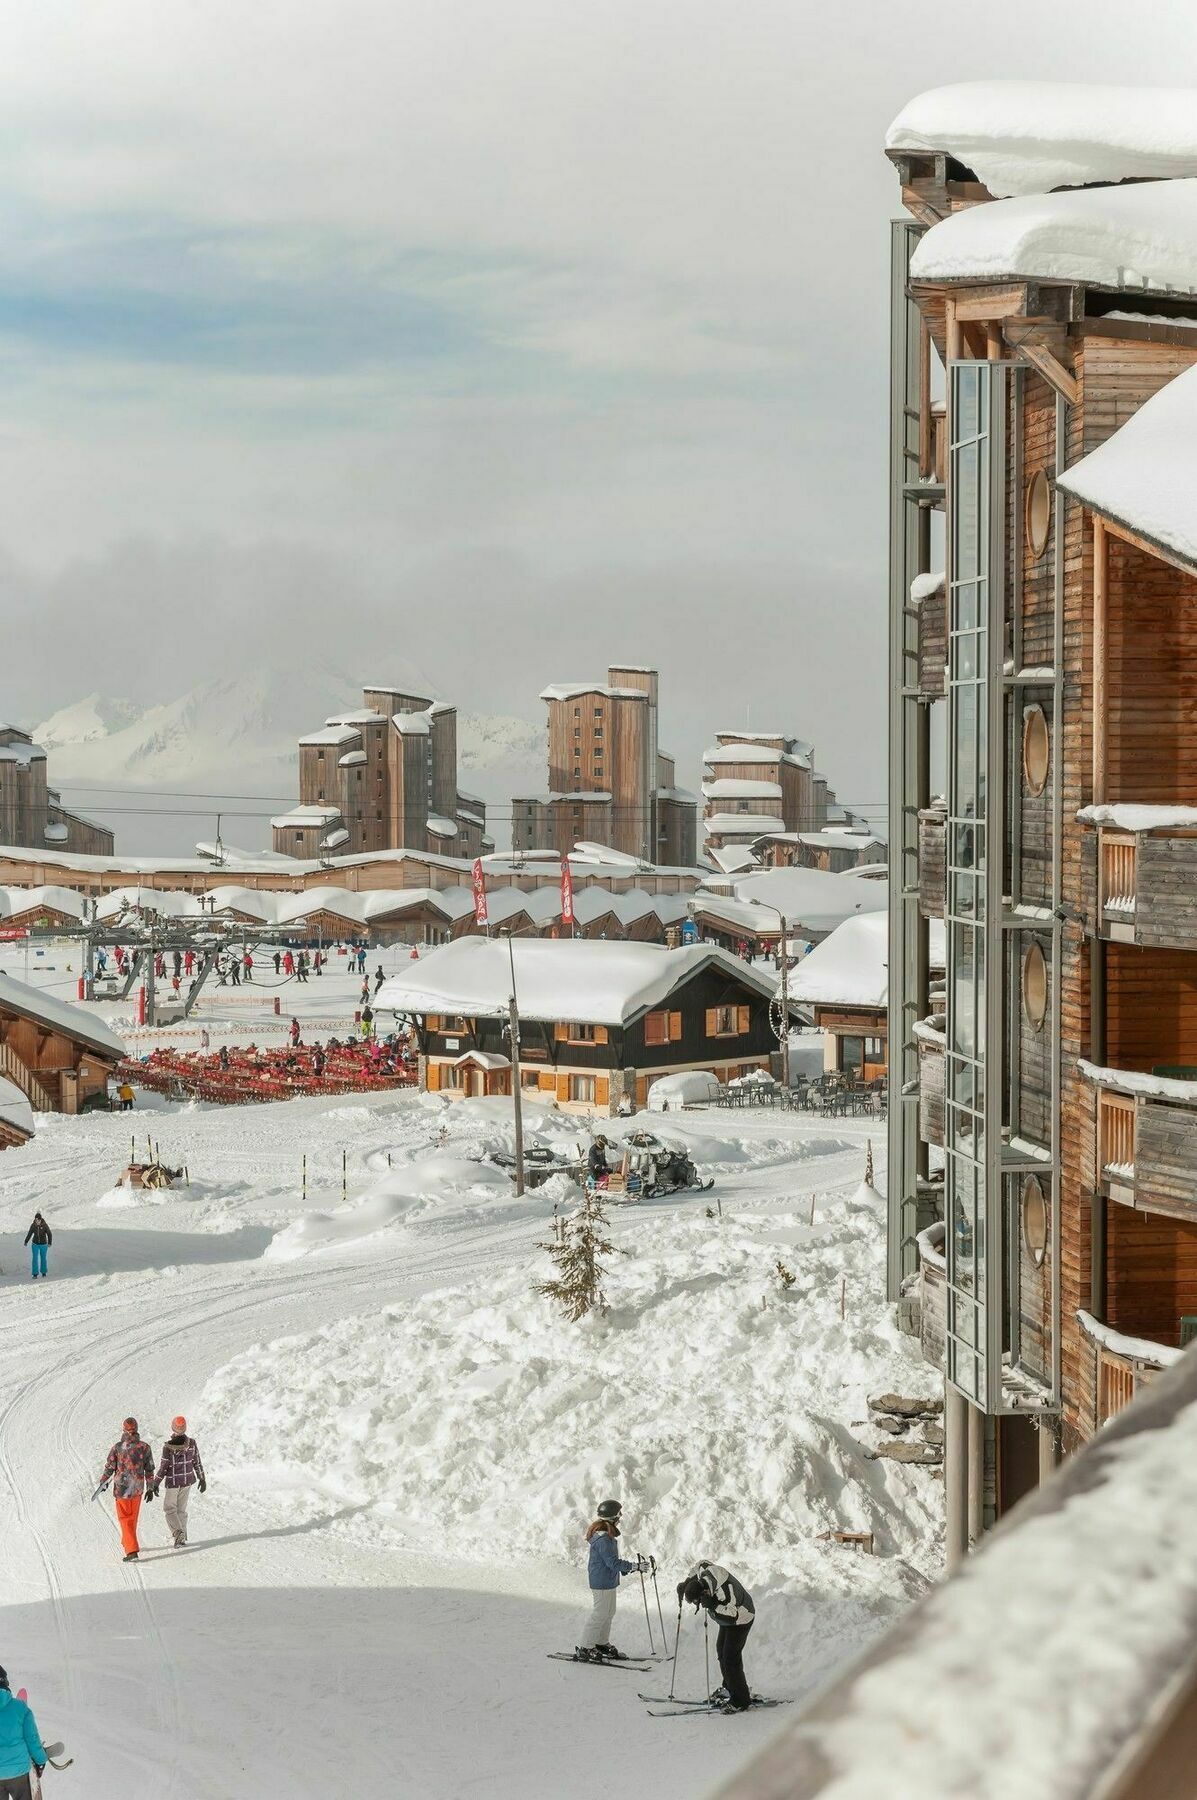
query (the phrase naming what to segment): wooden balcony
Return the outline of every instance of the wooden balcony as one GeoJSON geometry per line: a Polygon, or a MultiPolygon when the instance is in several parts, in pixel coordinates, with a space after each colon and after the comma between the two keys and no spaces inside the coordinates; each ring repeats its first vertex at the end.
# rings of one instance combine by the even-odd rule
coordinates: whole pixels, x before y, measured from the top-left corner
{"type": "Polygon", "coordinates": [[[918,698],[929,701],[942,698],[945,692],[945,671],[947,659],[947,613],[946,588],[942,582],[935,590],[925,594],[913,604],[917,616],[918,672],[918,698]]]}
{"type": "Polygon", "coordinates": [[[1197,830],[1165,829],[1138,832],[1102,827],[1098,835],[1098,884],[1097,907],[1098,934],[1107,939],[1146,947],[1197,950],[1197,830]]]}
{"type": "Polygon", "coordinates": [[[918,1108],[919,1136],[926,1143],[942,1147],[944,1140],[945,1118],[945,1039],[942,1016],[920,1022],[913,1028],[917,1043],[919,1066],[919,1097],[918,1108]]]}
{"type": "Polygon", "coordinates": [[[1076,1315],[1083,1335],[1092,1348],[1095,1359],[1096,1426],[1102,1425],[1130,1404],[1143,1387],[1164,1369],[1179,1360],[1182,1352],[1174,1347],[1126,1335],[1098,1321],[1081,1309],[1076,1315]]]}
{"type": "Polygon", "coordinates": [[[1099,1070],[1080,1065],[1097,1086],[1097,1126],[1096,1165],[1098,1185],[1111,1199],[1128,1206],[1183,1220],[1197,1221],[1197,1081],[1169,1079],[1106,1069],[1099,1070]]]}
{"type": "Polygon", "coordinates": [[[924,918],[943,918],[945,909],[946,851],[946,810],[941,803],[920,811],[918,840],[919,860],[919,909],[924,918]]]}

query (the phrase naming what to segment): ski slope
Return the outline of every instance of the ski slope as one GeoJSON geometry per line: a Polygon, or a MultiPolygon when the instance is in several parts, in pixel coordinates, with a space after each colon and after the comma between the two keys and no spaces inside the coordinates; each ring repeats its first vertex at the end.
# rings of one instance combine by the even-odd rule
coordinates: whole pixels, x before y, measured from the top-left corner
{"type": "MultiPolygon", "coordinates": [[[[621,1481],[629,1545],[658,1555],[667,1625],[677,1621],[672,1589],[694,1549],[681,1528],[688,1497],[654,1478],[652,1429],[719,1452],[704,1474],[745,1488],[733,1540],[708,1548],[750,1575],[761,1609],[746,1665],[760,1691],[802,1695],[895,1615],[937,1565],[939,1487],[924,1472],[864,1461],[863,1391],[895,1383],[929,1392],[928,1372],[894,1331],[880,1299],[880,1217],[858,1193],[867,1127],[712,1112],[650,1122],[683,1133],[717,1180],[713,1192],[614,1211],[614,1232],[635,1251],[615,1274],[600,1380],[589,1380],[530,1297],[553,1202],[551,1189],[518,1202],[467,1159],[510,1137],[500,1103],[446,1104],[409,1094],[231,1109],[149,1103],[131,1115],[41,1119],[34,1143],[0,1155],[0,1567],[7,1608],[4,1665],[29,1691],[44,1735],[67,1741],[77,1794],[110,1800],[150,1781],[162,1797],[236,1799],[261,1788],[293,1800],[335,1793],[434,1800],[701,1794],[778,1726],[776,1715],[653,1721],[635,1696],[669,1679],[570,1667],[545,1655],[574,1644],[587,1601],[581,1536],[596,1480],[621,1481]],[[143,1561],[123,1565],[109,1498],[87,1499],[130,1410],[156,1449],[180,1409],[202,1446],[210,1488],[193,1499],[189,1548],[170,1549],[158,1504],[142,1509],[143,1561]],[[168,1162],[188,1164],[192,1186],[135,1200],[113,1186],[134,1131],[151,1133],[168,1162]],[[499,1341],[514,1364],[535,1344],[549,1365],[505,1438],[485,1368],[499,1341]],[[817,1541],[817,1527],[856,1508],[887,1548],[873,1559],[817,1541]],[[50,1281],[30,1284],[21,1237],[38,1206],[54,1227],[50,1281]],[[334,1216],[338,1231],[311,1233],[303,1255],[265,1254],[307,1212],[334,1216]],[[789,1418],[798,1450],[785,1496],[764,1485],[789,1418]],[[776,1299],[767,1274],[779,1254],[797,1271],[800,1304],[776,1299]],[[389,1445],[410,1457],[420,1432],[421,1482],[398,1487],[389,1445]],[[712,1256],[731,1269],[730,1321],[718,1325],[721,1281],[710,1281],[712,1256]],[[712,1358],[702,1370],[665,1350],[688,1318],[691,1358],[712,1358]],[[793,1336],[795,1373],[782,1373],[782,1332],[793,1336]],[[848,1317],[840,1322],[839,1268],[849,1283],[848,1317]],[[376,1196],[395,1189],[405,1204],[379,1210],[376,1196]],[[340,1211],[343,1154],[350,1211],[340,1211]]],[[[703,1691],[703,1637],[686,1614],[677,1692],[703,1691]]],[[[635,1652],[646,1644],[638,1582],[623,1591],[615,1641],[635,1652]]],[[[581,1124],[544,1113],[531,1126],[565,1139],[581,1124]]],[[[692,1514],[708,1530],[714,1517],[695,1492],[692,1514]]]]}

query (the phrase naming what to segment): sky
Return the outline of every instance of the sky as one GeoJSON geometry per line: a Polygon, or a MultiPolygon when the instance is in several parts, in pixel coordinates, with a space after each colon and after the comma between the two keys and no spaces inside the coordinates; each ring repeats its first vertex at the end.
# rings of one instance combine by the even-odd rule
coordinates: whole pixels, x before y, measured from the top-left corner
{"type": "Polygon", "coordinates": [[[414,667],[466,710],[539,717],[538,689],[628,660],[662,669],[662,737],[689,786],[713,731],[744,723],[810,738],[840,798],[884,824],[887,237],[898,185],[881,149],[888,120],[921,88],[980,76],[1159,83],[1194,79],[1197,13],[1187,4],[1141,6],[1007,0],[995,32],[992,12],[883,4],[755,0],[287,0],[13,0],[0,11],[0,588],[7,624],[0,704],[27,725],[92,691],[149,705],[218,675],[270,671],[285,713],[290,675],[323,667],[398,683],[414,667]]]}

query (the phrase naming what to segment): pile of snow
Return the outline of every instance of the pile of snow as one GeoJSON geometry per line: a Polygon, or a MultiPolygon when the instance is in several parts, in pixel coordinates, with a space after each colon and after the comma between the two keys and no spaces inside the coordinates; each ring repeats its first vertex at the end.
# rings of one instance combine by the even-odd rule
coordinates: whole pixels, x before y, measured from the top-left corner
{"type": "Polygon", "coordinates": [[[1197,176],[1197,90],[1024,81],[981,81],[944,86],[922,93],[906,105],[890,125],[886,138],[887,149],[944,151],[968,167],[994,196],[1044,194],[1053,189],[1094,183],[1197,176]]]}
{"type": "Polygon", "coordinates": [[[1002,279],[1035,279],[1188,295],[1197,294],[1197,180],[1188,179],[1030,196],[966,208],[935,224],[918,242],[910,262],[913,280],[992,281],[1002,279]]]}
{"type": "Polygon", "coordinates": [[[696,1105],[710,1105],[718,1099],[721,1091],[720,1083],[713,1073],[701,1071],[686,1071],[659,1078],[650,1084],[647,1094],[647,1106],[650,1111],[665,1111],[696,1105]]]}
{"type": "MultiPolygon", "coordinates": [[[[1058,485],[1089,507],[1184,560],[1197,565],[1197,368],[1191,368],[1157,392],[1114,434],[1058,477],[1058,485]]],[[[1195,259],[1193,284],[1197,287],[1197,263],[1195,259]]]]}
{"type": "Polygon", "coordinates": [[[271,1260],[292,1260],[328,1246],[356,1242],[448,1202],[476,1202],[510,1201],[515,1191],[508,1175],[490,1163],[448,1154],[435,1154],[399,1167],[371,1187],[364,1199],[331,1211],[314,1211],[303,1214],[278,1233],[263,1254],[271,1260]]]}
{"type": "Polygon", "coordinates": [[[1080,822],[1098,826],[1107,826],[1131,832],[1143,832],[1162,829],[1191,828],[1197,824],[1197,807],[1131,803],[1092,804],[1078,810],[1077,817],[1080,822]]]}
{"type": "Polygon", "coordinates": [[[614,1492],[624,1501],[627,1546],[657,1555],[672,1577],[700,1554],[727,1559],[758,1593],[762,1664],[783,1670],[838,1659],[923,1584],[910,1565],[929,1570],[937,1558],[942,1492],[926,1471],[870,1459],[859,1429],[871,1391],[931,1392],[934,1376],[883,1304],[884,1204],[863,1186],[847,1197],[821,1199],[813,1229],[805,1193],[801,1210],[740,1221],[711,1219],[701,1205],[651,1216],[619,1217],[606,1285],[611,1310],[571,1325],[533,1285],[553,1272],[546,1256],[416,1300],[247,1350],[210,1379],[201,1402],[215,1461],[256,1485],[286,1484],[299,1514],[342,1501],[367,1509],[359,1525],[372,1539],[487,1561],[553,1555],[583,1567],[583,1531],[598,1498],[614,1492]],[[819,1538],[834,1529],[873,1531],[879,1555],[858,1558],[819,1538]],[[787,1293],[775,1269],[780,1259],[796,1277],[787,1293]],[[844,1600],[861,1605],[852,1627],[845,1626],[844,1600]]]}

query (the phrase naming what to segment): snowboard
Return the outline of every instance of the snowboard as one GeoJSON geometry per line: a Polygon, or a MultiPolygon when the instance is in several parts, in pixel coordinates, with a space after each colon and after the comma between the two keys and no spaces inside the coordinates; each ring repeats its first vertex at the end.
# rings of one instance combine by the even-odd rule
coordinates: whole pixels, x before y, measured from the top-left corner
{"type": "MultiPolygon", "coordinates": [[[[60,1741],[44,1745],[50,1766],[60,1770],[72,1766],[73,1758],[65,1757],[65,1746],[60,1741]]],[[[36,1797],[40,1795],[40,1786],[36,1773],[31,1773],[31,1786],[36,1797]]],[[[28,1691],[23,1687],[18,1690],[16,1697],[28,1705],[28,1691]]]]}

